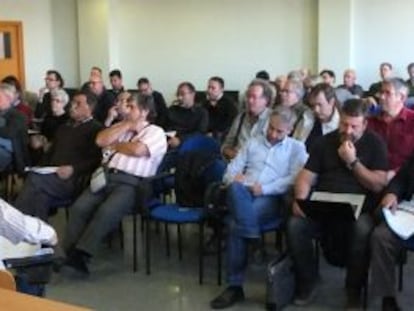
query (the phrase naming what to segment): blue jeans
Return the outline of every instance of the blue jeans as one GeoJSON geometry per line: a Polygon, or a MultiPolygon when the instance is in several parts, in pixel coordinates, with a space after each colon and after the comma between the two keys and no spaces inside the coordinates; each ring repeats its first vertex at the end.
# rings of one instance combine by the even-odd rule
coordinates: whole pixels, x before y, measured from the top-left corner
{"type": "Polygon", "coordinates": [[[279,203],[280,197],[275,195],[266,195],[255,197],[242,183],[234,182],[227,188],[227,204],[229,208],[230,214],[229,231],[227,243],[227,281],[230,286],[241,286],[244,281],[244,275],[247,264],[247,245],[248,239],[260,238],[260,226],[277,218],[280,214],[280,205],[279,203]]]}

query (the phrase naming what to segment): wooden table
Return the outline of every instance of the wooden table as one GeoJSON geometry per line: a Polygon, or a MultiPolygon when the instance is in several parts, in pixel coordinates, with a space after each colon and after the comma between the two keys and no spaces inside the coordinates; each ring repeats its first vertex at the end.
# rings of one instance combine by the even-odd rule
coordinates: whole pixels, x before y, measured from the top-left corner
{"type": "Polygon", "coordinates": [[[37,297],[20,293],[13,291],[2,289],[0,289],[0,310],[15,311],[80,311],[89,311],[93,309],[89,309],[72,305],[51,300],[37,297]]]}

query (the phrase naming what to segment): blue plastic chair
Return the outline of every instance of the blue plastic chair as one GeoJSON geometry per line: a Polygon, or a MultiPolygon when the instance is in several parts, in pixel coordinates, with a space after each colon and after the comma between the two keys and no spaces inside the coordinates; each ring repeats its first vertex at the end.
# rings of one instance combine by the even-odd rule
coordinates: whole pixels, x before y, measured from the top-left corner
{"type": "MultiPolygon", "coordinates": [[[[149,210],[147,217],[148,222],[152,220],[166,224],[165,228],[166,236],[167,255],[169,256],[169,241],[168,224],[177,224],[178,251],[180,261],[182,258],[181,225],[186,224],[199,224],[199,283],[202,284],[203,280],[203,253],[204,229],[204,224],[206,213],[204,206],[188,208],[174,204],[161,204],[149,210]]],[[[226,167],[226,163],[220,158],[220,147],[216,141],[209,137],[201,135],[194,135],[184,141],[178,151],[178,157],[187,152],[203,152],[217,155],[217,159],[208,167],[204,170],[203,174],[204,184],[207,185],[212,182],[216,182],[221,180],[223,176],[226,167]]],[[[150,253],[150,237],[149,222],[146,225],[146,269],[148,276],[151,272],[150,253]]]]}

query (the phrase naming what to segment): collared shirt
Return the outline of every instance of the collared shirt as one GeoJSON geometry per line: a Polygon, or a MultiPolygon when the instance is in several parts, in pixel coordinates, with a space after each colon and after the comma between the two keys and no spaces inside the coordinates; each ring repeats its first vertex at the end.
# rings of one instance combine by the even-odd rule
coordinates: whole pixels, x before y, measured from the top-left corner
{"type": "Polygon", "coordinates": [[[238,115],[234,120],[227,136],[226,137],[222,147],[224,148],[231,147],[241,148],[246,142],[249,138],[264,135],[268,124],[269,116],[272,110],[266,107],[258,116],[257,121],[253,123],[247,112],[243,112],[238,115]],[[236,140],[237,131],[242,118],[243,114],[245,114],[239,135],[236,140]]]}
{"type": "Polygon", "coordinates": [[[167,149],[166,135],[162,128],[151,124],[142,129],[138,134],[132,131],[128,131],[118,139],[118,142],[140,142],[146,145],[149,151],[150,156],[133,156],[120,153],[115,153],[110,160],[108,164],[108,168],[114,168],[132,175],[140,177],[147,177],[155,175],[158,167],[167,149]]]}
{"type": "MultiPolygon", "coordinates": [[[[10,205],[4,200],[0,199],[0,235],[14,244],[24,241],[33,244],[56,244],[56,232],[52,227],[39,219],[34,217],[22,214],[21,212],[10,205]]],[[[1,247],[0,252],[1,254],[1,247]]]]}
{"type": "Polygon", "coordinates": [[[228,166],[223,180],[228,183],[232,182],[234,178],[237,174],[245,174],[247,183],[258,182],[262,187],[263,194],[268,195],[281,194],[287,191],[288,187],[293,184],[294,179],[299,171],[306,162],[308,156],[304,144],[292,138],[288,137],[273,145],[269,142],[265,136],[258,137],[249,139],[245,145],[228,166]]]}
{"type": "Polygon", "coordinates": [[[390,169],[394,170],[398,170],[404,162],[414,151],[414,111],[411,110],[404,107],[395,118],[388,122],[385,119],[383,114],[377,117],[368,118],[368,127],[381,136],[387,144],[388,156],[390,169]]]}

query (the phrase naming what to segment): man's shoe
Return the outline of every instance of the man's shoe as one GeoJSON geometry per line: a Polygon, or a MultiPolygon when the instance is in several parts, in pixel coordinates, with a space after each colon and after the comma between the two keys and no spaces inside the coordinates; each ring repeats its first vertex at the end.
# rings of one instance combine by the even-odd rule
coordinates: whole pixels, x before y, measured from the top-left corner
{"type": "Polygon", "coordinates": [[[360,310],[362,309],[361,298],[361,291],[357,289],[347,289],[347,293],[346,310],[349,311],[353,311],[360,310]]]}
{"type": "Polygon", "coordinates": [[[395,297],[384,297],[382,301],[382,311],[399,311],[401,310],[396,301],[395,297]]]}
{"type": "Polygon", "coordinates": [[[66,268],[68,268],[80,276],[88,276],[89,274],[89,270],[87,264],[87,260],[88,262],[89,258],[84,251],[74,250],[68,257],[65,262],[64,265],[65,270],[69,270],[66,268]]]}
{"type": "Polygon", "coordinates": [[[297,294],[296,295],[293,301],[293,304],[297,306],[306,306],[312,302],[316,296],[317,295],[318,287],[317,283],[315,282],[316,283],[307,290],[302,291],[297,294]]]}
{"type": "Polygon", "coordinates": [[[210,307],[213,309],[222,309],[230,307],[236,303],[244,300],[244,292],[242,287],[240,286],[229,286],[218,296],[213,300],[210,303],[210,307]]]}

